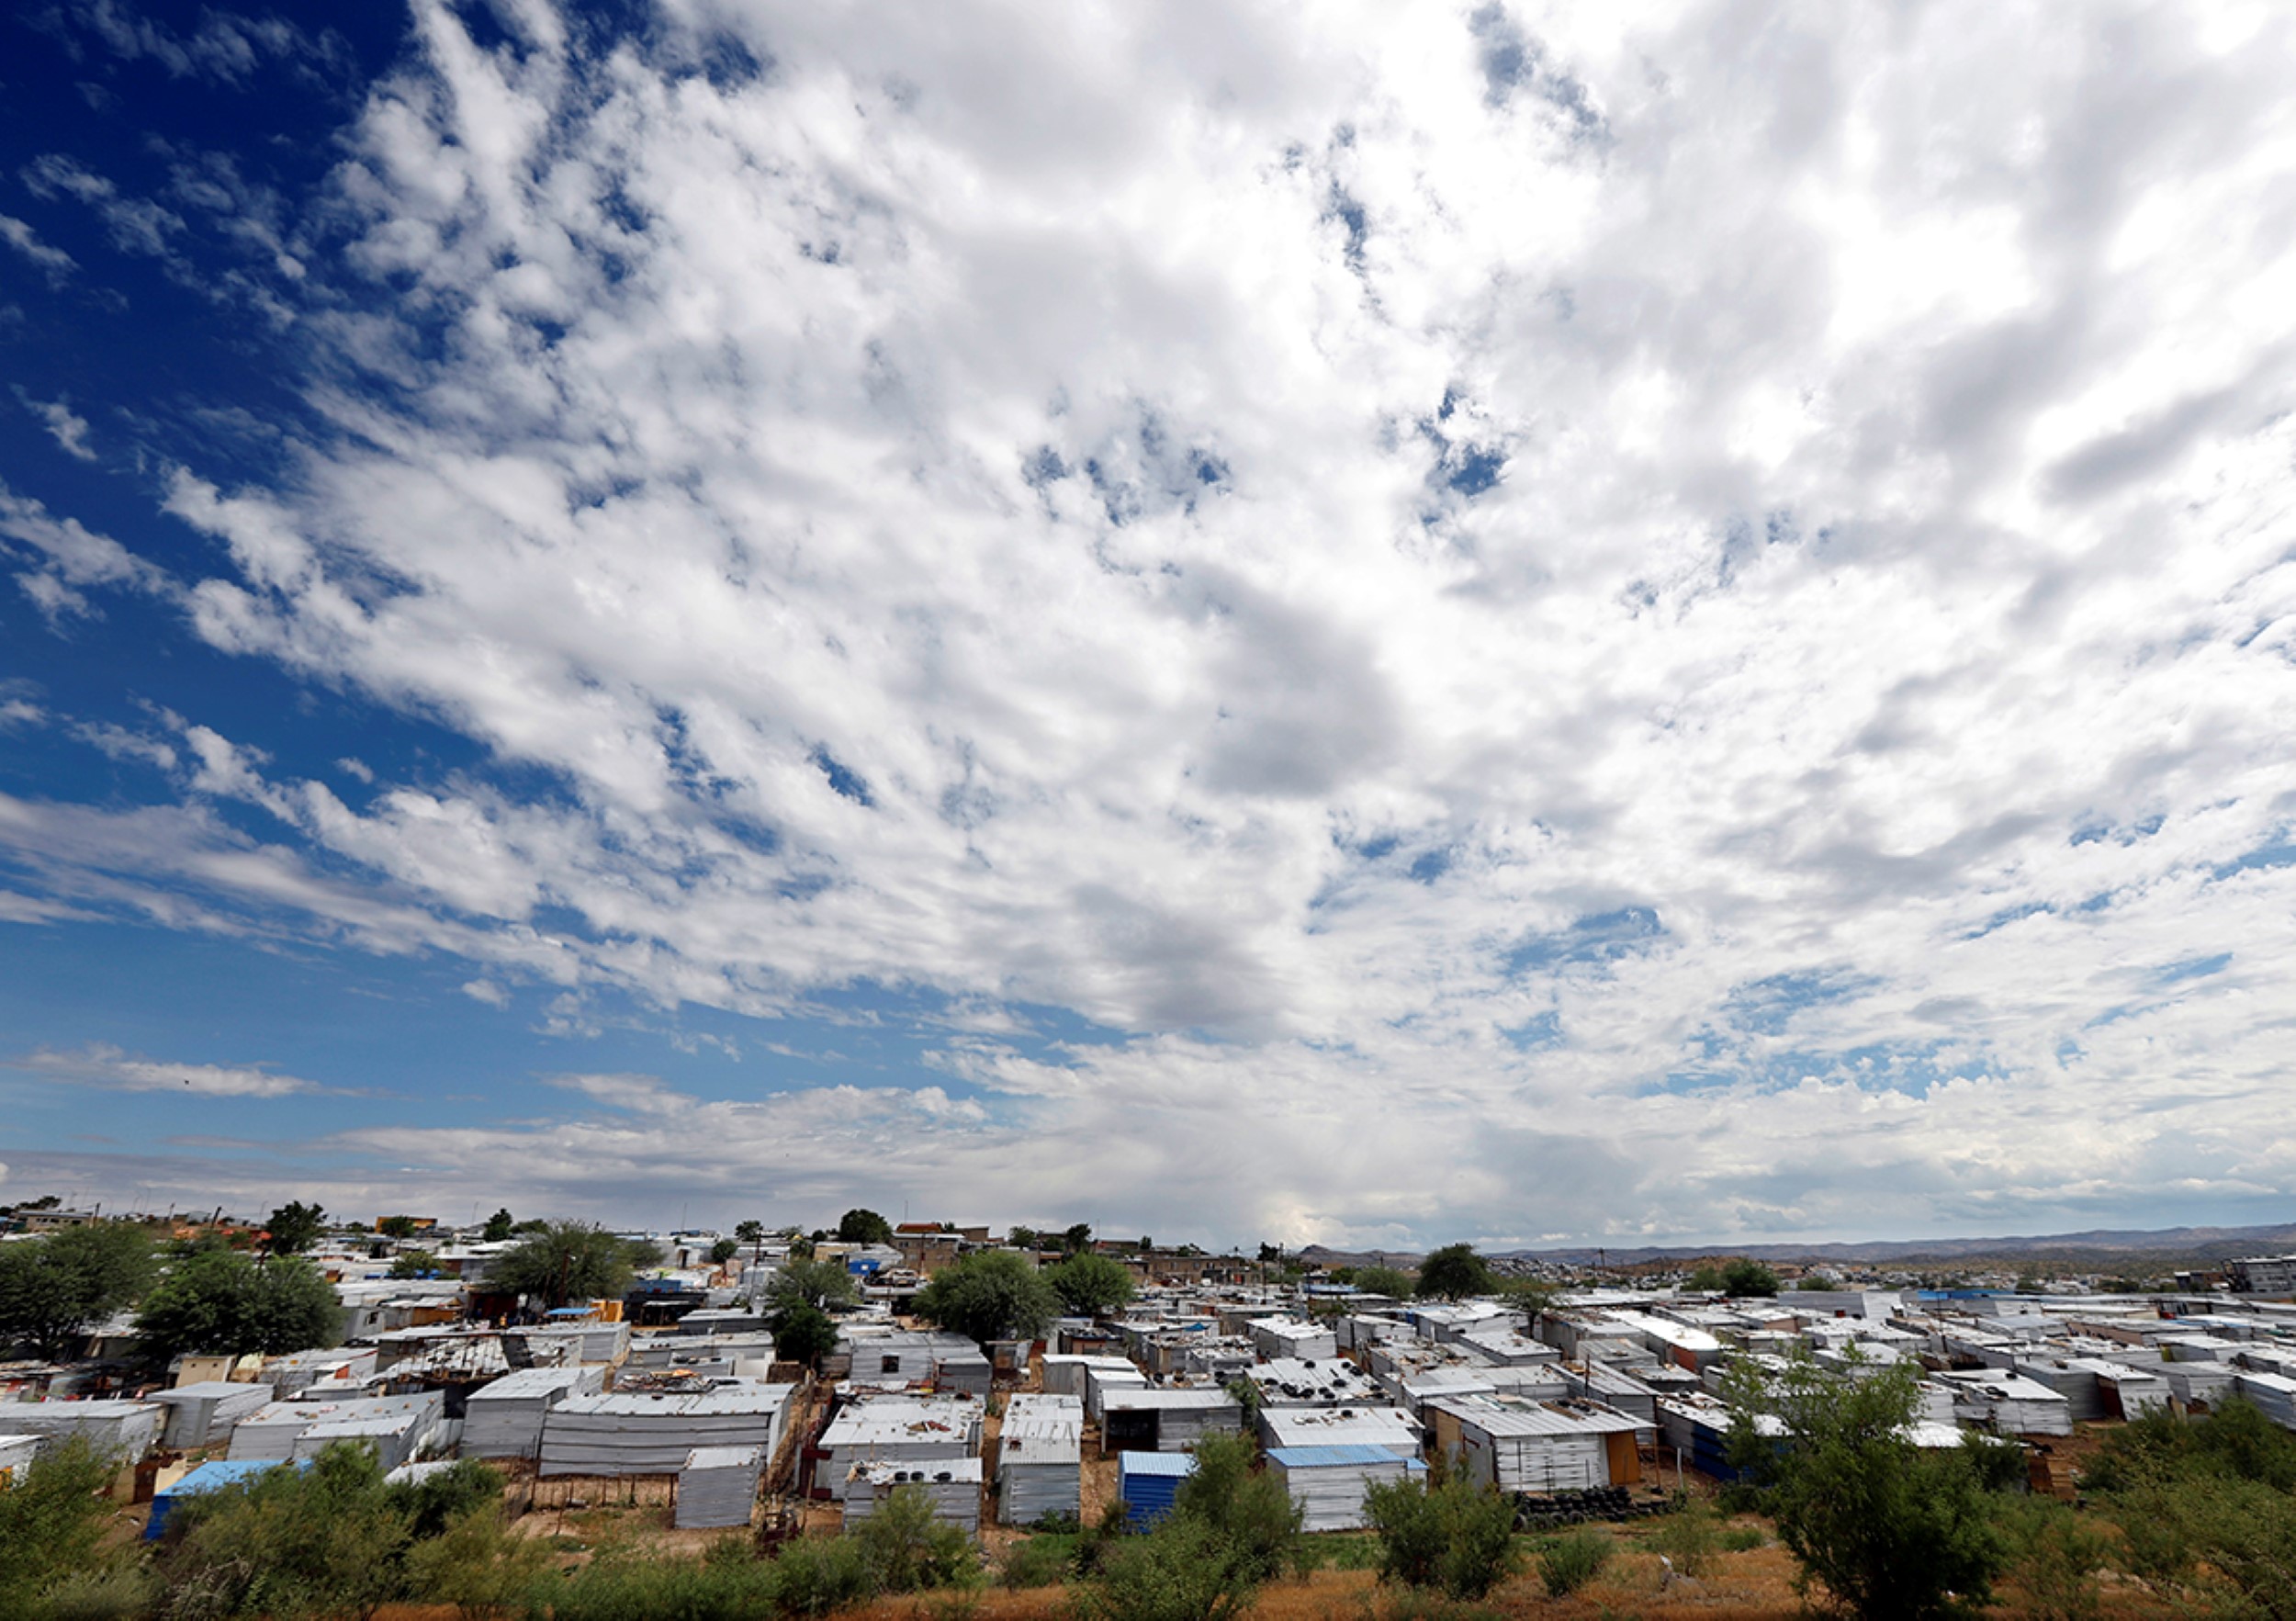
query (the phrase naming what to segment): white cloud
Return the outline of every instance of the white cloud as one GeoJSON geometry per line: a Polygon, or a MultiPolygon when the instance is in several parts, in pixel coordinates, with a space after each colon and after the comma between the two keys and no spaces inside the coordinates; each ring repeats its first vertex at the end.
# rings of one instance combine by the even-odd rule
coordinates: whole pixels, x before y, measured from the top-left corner
{"type": "Polygon", "coordinates": [[[332,1090],[318,1084],[261,1066],[236,1067],[154,1061],[129,1056],[116,1047],[98,1042],[78,1052],[40,1051],[0,1062],[0,1065],[46,1080],[131,1092],[186,1092],[205,1097],[268,1098],[332,1090]]]}
{"type": "Polygon", "coordinates": [[[43,242],[30,224],[11,216],[0,215],[0,239],[42,271],[52,284],[58,284],[75,268],[75,263],[68,253],[43,242]]]}
{"type": "MultiPolygon", "coordinates": [[[[654,43],[587,57],[546,8],[505,14],[519,45],[481,49],[443,5],[417,7],[421,57],[370,97],[338,185],[358,241],[312,276],[376,284],[310,307],[328,376],[384,378],[389,395],[312,385],[333,432],[271,489],[177,476],[166,510],[222,543],[231,566],[186,599],[209,643],[449,724],[568,792],[524,801],[482,771],[376,784],[363,809],[195,723],[198,792],[264,806],[279,842],[261,845],[193,809],[144,818],[0,800],[0,839],[62,838],[36,857],[59,896],[231,928],[315,927],[373,950],[457,951],[492,992],[522,979],[769,1015],[852,982],[929,987],[972,1009],[1047,1004],[1132,1035],[1048,1067],[974,1011],[940,1060],[990,1114],[876,1168],[991,1202],[1018,1154],[1053,1194],[1289,1235],[1867,1230],[2088,1215],[2164,1185],[2287,1190],[2269,1077],[2290,999],[2287,844],[2296,781],[2276,718],[2296,703],[2285,330],[2288,19],[2265,12],[2234,45],[2138,8],[1955,7],[1747,21],[1739,8],[1264,9],[846,12],[675,0],[654,43]]],[[[935,1116],[921,1093],[866,1109],[830,1088],[759,1106],[817,1160],[852,1131],[935,1116]]],[[[17,501],[51,595],[96,583],[95,550],[17,501]]],[[[502,1136],[386,1132],[407,1164],[481,1163],[502,1136]]],[[[748,1120],[738,1104],[646,1094],[681,1130],[748,1120]]],[[[668,1144],[627,1125],[626,1184],[659,1173],[668,1144]]],[[[604,1128],[535,1128],[570,1156],[604,1128]]],[[[550,1017],[597,1029],[579,994],[550,1017]]]]}
{"type": "Polygon", "coordinates": [[[96,454],[85,440],[90,427],[87,421],[72,411],[66,401],[41,402],[32,400],[18,389],[18,397],[28,410],[40,418],[58,445],[76,459],[90,461],[96,459],[96,454]]]}

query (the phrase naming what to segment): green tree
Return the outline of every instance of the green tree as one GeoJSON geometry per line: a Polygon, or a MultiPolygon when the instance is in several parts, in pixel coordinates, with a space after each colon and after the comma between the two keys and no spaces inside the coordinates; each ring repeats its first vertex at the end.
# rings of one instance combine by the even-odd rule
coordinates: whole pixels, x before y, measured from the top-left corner
{"type": "Polygon", "coordinates": [[[619,1237],[602,1228],[579,1221],[557,1221],[530,1235],[495,1259],[486,1273],[489,1289],[541,1300],[550,1308],[561,1307],[575,1300],[617,1299],[627,1291],[635,1271],[629,1248],[619,1237]]]}
{"type": "Polygon", "coordinates": [[[69,1228],[46,1237],[0,1244],[0,1344],[28,1343],[44,1358],[57,1361],[72,1355],[90,1330],[139,1298],[152,1278],[155,1265],[149,1243],[141,1230],[122,1223],[101,1222],[69,1228]]]}
{"type": "Polygon", "coordinates": [[[708,1255],[712,1262],[721,1266],[733,1260],[739,1253],[739,1243],[734,1238],[722,1238],[713,1244],[708,1255]]]}
{"type": "Polygon", "coordinates": [[[1044,1276],[1016,1253],[985,1250],[967,1256],[936,1275],[917,1296],[913,1310],[918,1317],[981,1343],[1009,1337],[1034,1338],[1040,1336],[1058,1313],[1059,1300],[1044,1276]]]}
{"type": "Polygon", "coordinates": [[[1920,1401],[1914,1365],[1903,1361],[1857,1378],[1825,1370],[1804,1356],[1775,1375],[1749,1363],[1725,1385],[1734,1413],[1728,1458],[1756,1484],[1782,1541],[1800,1563],[1796,1583],[1806,1598],[1815,1583],[1837,1607],[1870,1621],[1909,1621],[1974,1613],[1983,1608],[2011,1554],[1980,1480],[1977,1458],[1966,1448],[1942,1452],[1914,1447],[1908,1435],[1920,1401]]]}
{"type": "Polygon", "coordinates": [[[402,1556],[413,1535],[413,1504],[387,1489],[372,1449],[345,1441],[326,1447],[308,1469],[284,1468],[186,1501],[174,1509],[160,1560],[181,1612],[219,1616],[350,1615],[366,1618],[404,1592],[402,1556]]]}
{"type": "Polygon", "coordinates": [[[1009,1229],[1007,1243],[1010,1247],[1022,1250],[1034,1250],[1041,1243],[1043,1235],[1035,1230],[1025,1226],[1015,1226],[1009,1229]]]}
{"type": "Polygon", "coordinates": [[[1135,1296],[1136,1285],[1129,1268],[1110,1257],[1079,1253],[1050,1268],[1044,1276],[1065,1311],[1075,1315],[1098,1316],[1130,1302],[1135,1296]]]}
{"type": "Polygon", "coordinates": [[[382,1218],[376,1224],[376,1232],[386,1238],[403,1239],[414,1236],[422,1228],[418,1219],[409,1215],[394,1215],[382,1218]]]}
{"type": "Polygon", "coordinates": [[[269,1254],[296,1255],[312,1246],[318,1241],[324,1228],[324,1209],[317,1204],[305,1205],[298,1201],[276,1208],[266,1222],[263,1246],[269,1254]]]}
{"type": "Polygon", "coordinates": [[[136,1332],[147,1356],[162,1363],[182,1354],[280,1355],[338,1343],[343,1324],[343,1311],[332,1286],[315,1266],[297,1257],[276,1257],[264,1263],[238,1251],[207,1250],[178,1260],[146,1299],[136,1321],[136,1332]]]}
{"type": "Polygon", "coordinates": [[[835,1235],[839,1242],[867,1244],[889,1244],[894,1237],[893,1226],[882,1214],[871,1210],[857,1208],[849,1210],[840,1218],[835,1235]]]}
{"type": "Polygon", "coordinates": [[[1411,1298],[1414,1288],[1412,1278],[1401,1269],[1382,1266],[1370,1266],[1355,1269],[1352,1280],[1355,1288],[1362,1293],[1401,1300],[1411,1298]]]}
{"type": "Polygon", "coordinates": [[[768,1303],[800,1302],[820,1309],[856,1302],[860,1296],[852,1275],[840,1262],[792,1259],[777,1270],[766,1287],[768,1303]]]}
{"type": "Polygon", "coordinates": [[[785,1305],[777,1305],[768,1312],[765,1321],[773,1337],[775,1355],[781,1359],[801,1363],[817,1371],[823,1359],[837,1348],[840,1333],[834,1320],[817,1306],[801,1300],[785,1305]]]}
{"type": "Polygon", "coordinates": [[[52,1587],[97,1563],[110,1509],[101,1493],[109,1484],[118,1466],[96,1453],[84,1439],[74,1437],[39,1459],[13,1486],[0,1489],[0,1621],[29,1621],[51,1615],[45,1596],[52,1587]]]}
{"type": "Polygon", "coordinates": [[[1454,1300],[1494,1292],[1498,1284],[1487,1262],[1468,1244],[1461,1243],[1439,1248],[1422,1260],[1415,1290],[1420,1298],[1438,1298],[1454,1300]]]}
{"type": "Polygon", "coordinates": [[[2221,1613],[2289,1621],[2296,1617],[2296,1436],[2278,1428],[2251,1403],[2234,1397],[2200,1422],[2189,1424],[2166,1413],[2148,1414],[2113,1433],[2084,1478],[2122,1531],[2131,1569],[2150,1583],[2221,1613]]]}
{"type": "Polygon", "coordinates": [[[1760,1262],[1742,1257],[1731,1260],[1723,1269],[1722,1277],[1725,1291],[1735,1298],[1774,1297],[1780,1292],[1780,1279],[1772,1269],[1760,1262]]]}
{"type": "Polygon", "coordinates": [[[1257,1448],[1248,1436],[1215,1432],[1205,1435],[1192,1449],[1196,1467],[1176,1490],[1173,1514],[1200,1523],[1221,1533],[1247,1578],[1257,1583],[1272,1580],[1282,1571],[1299,1544],[1305,1510],[1292,1502],[1280,1480],[1255,1468],[1257,1448]]]}
{"type": "Polygon", "coordinates": [[[388,1275],[394,1278],[413,1278],[434,1273],[437,1267],[437,1257],[433,1252],[419,1248],[400,1252],[393,1260],[388,1275]]]}
{"type": "Polygon", "coordinates": [[[1092,1229],[1088,1223],[1077,1222],[1066,1229],[1062,1241],[1068,1253],[1072,1255],[1081,1254],[1090,1247],[1092,1241],[1092,1229]]]}
{"type": "Polygon", "coordinates": [[[1702,1262],[1693,1269],[1684,1286],[1694,1291],[1703,1293],[1724,1293],[1727,1289],[1723,1268],[1714,1262],[1702,1262]]]}
{"type": "Polygon", "coordinates": [[[482,1241],[490,1243],[498,1243],[509,1240],[515,1231],[515,1224],[511,1211],[503,1206],[486,1221],[482,1233],[482,1241]]]}
{"type": "Polygon", "coordinates": [[[753,1263],[761,1260],[766,1230],[762,1221],[755,1220],[745,1220],[736,1224],[735,1236],[738,1243],[751,1246],[753,1263]]]}

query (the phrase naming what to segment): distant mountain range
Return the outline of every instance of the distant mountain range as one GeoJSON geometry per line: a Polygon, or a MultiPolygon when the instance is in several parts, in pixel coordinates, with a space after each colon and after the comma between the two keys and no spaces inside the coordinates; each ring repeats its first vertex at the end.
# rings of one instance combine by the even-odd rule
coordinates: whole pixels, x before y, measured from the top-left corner
{"type": "MultiPolygon", "coordinates": [[[[2183,1227],[2163,1230],[2096,1230],[2050,1235],[1805,1244],[1710,1244],[1680,1246],[1579,1246],[1494,1252],[1491,1258],[1626,1267],[1674,1261],[1691,1262],[1719,1256],[1744,1256],[1767,1262],[1846,1262],[1876,1264],[1987,1260],[2102,1260],[2137,1256],[2209,1260],[2296,1251],[2296,1223],[2245,1227],[2183,1227]]],[[[1322,1266],[1415,1265],[1418,1255],[1398,1251],[1350,1252],[1312,1245],[1300,1252],[1303,1260],[1322,1266]]]]}

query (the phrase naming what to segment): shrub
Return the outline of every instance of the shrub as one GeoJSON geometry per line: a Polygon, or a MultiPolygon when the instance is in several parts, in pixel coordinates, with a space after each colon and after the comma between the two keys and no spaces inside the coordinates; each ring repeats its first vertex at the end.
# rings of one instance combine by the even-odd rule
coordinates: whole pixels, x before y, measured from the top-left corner
{"type": "Polygon", "coordinates": [[[1582,1527],[1547,1543],[1537,1553],[1537,1566],[1548,1595],[1559,1598],[1573,1593],[1593,1581],[1608,1562],[1613,1549],[1609,1539],[1601,1534],[1582,1527]]]}
{"type": "Polygon", "coordinates": [[[1038,1535],[1010,1545],[1000,1559],[996,1576],[1001,1584],[1010,1589],[1030,1589],[1056,1585],[1065,1581],[1074,1568],[1075,1538],[1067,1537],[1038,1535]]]}
{"type": "Polygon", "coordinates": [[[158,1613],[164,1597],[164,1587],[147,1563],[117,1563],[72,1573],[45,1588],[39,1613],[44,1621],[142,1621],[158,1613]]]}
{"type": "Polygon", "coordinates": [[[978,1586],[982,1579],[978,1553],[972,1539],[960,1528],[936,1520],[930,1498],[920,1486],[899,1486],[850,1537],[859,1549],[871,1587],[877,1593],[903,1593],[978,1586]]]}
{"type": "Polygon", "coordinates": [[[1480,1599],[1512,1573],[1517,1556],[1513,1536],[1514,1503],[1492,1488],[1480,1487],[1461,1478],[1436,1479],[1431,1485],[1408,1477],[1397,1482],[1373,1485],[1366,1493],[1366,1514],[1380,1542],[1380,1580],[1417,1589],[1435,1589],[1455,1599],[1480,1599]]]}
{"type": "Polygon", "coordinates": [[[2004,1518],[2015,1553],[2013,1570],[2026,1596],[2030,1612],[2046,1621],[2088,1621],[2099,1614],[2100,1598],[2099,1574],[2106,1566],[2112,1548],[2108,1538],[2072,1508],[2053,1499],[2036,1497],[2008,1505],[2004,1518]]]}
{"type": "Polygon", "coordinates": [[[108,1484],[114,1469],[84,1440],[74,1438],[36,1461],[18,1483],[0,1491],[0,1621],[14,1621],[40,1613],[42,1593],[96,1563],[108,1508],[100,1494],[108,1484]]]}
{"type": "Polygon", "coordinates": [[[805,1538],[784,1545],[771,1564],[775,1581],[775,1595],[783,1615],[818,1616],[861,1603],[873,1594],[873,1585],[866,1557],[854,1539],[841,1537],[833,1538],[805,1538]]]}
{"type": "Polygon", "coordinates": [[[1667,1559],[1677,1574],[1695,1580],[1703,1578],[1720,1551],[1722,1533],[1716,1514],[1709,1503],[1695,1497],[1686,1497],[1649,1539],[1651,1548],[1667,1559]]]}
{"type": "Polygon", "coordinates": [[[464,1621],[491,1621],[518,1610],[549,1569],[549,1548],[539,1540],[514,1535],[505,1522],[498,1498],[467,1505],[432,1538],[416,1543],[407,1551],[406,1565],[410,1593],[422,1602],[453,1604],[464,1621]]]}
{"type": "Polygon", "coordinates": [[[1293,1503],[1280,1480],[1253,1469],[1257,1450],[1252,1441],[1239,1434],[1205,1435],[1192,1450],[1197,1467],[1175,1492],[1174,1515],[1201,1525],[1224,1540],[1253,1582],[1272,1580],[1289,1565],[1300,1537],[1304,1511],[1293,1503]]]}
{"type": "Polygon", "coordinates": [[[552,1621],[747,1621],[774,1613],[778,1587],[775,1566],[753,1561],[699,1561],[610,1555],[557,1582],[535,1588],[529,1601],[529,1615],[548,1615],[552,1621]]]}
{"type": "Polygon", "coordinates": [[[1080,1595],[1078,1610],[1089,1621],[1223,1621],[1249,1610],[1259,1584],[1220,1531],[1199,1521],[1173,1514],[1152,1534],[1115,1541],[1103,1550],[1093,1583],[1080,1595]]]}
{"type": "Polygon", "coordinates": [[[365,1619],[403,1590],[402,1555],[411,1537],[411,1507],[384,1486],[381,1469],[369,1449],[353,1443],[329,1445],[307,1469],[277,1468],[254,1480],[192,1498],[174,1510],[160,1562],[174,1592],[170,1609],[186,1621],[210,1616],[350,1614],[365,1619]]]}

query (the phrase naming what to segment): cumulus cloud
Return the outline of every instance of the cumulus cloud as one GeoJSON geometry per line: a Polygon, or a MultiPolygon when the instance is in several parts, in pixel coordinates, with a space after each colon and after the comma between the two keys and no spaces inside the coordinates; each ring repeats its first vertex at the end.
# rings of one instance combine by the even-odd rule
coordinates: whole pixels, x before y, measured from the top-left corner
{"type": "MultiPolygon", "coordinates": [[[[2234,1201],[2291,1184],[2269,1083],[2290,997],[2291,608],[2285,329],[2288,18],[2233,9],[2198,28],[2135,6],[1761,17],[1730,6],[1424,13],[1338,6],[851,16],[829,7],[669,0],[648,39],[601,44],[542,5],[503,9],[488,45],[443,4],[416,6],[416,55],[364,105],[327,205],[353,231],[306,308],[318,431],[267,485],[184,467],[165,503],[230,559],[181,599],[208,644],[458,728],[488,763],[342,797],[192,717],[186,805],[137,814],[0,799],[0,824],[62,902],[467,957],[481,1001],[523,981],[771,1016],[854,984],[924,987],[963,1007],[1062,1008],[1118,1038],[1053,1057],[990,1026],[948,1033],[941,1097],[804,1087],[750,1103],[583,1083],[615,1122],[348,1134],[411,1165],[603,1153],[632,1188],[712,1131],[818,1179],[853,1132],[895,1142],[871,1170],[989,1202],[1020,1154],[1033,1182],[1168,1229],[1159,1210],[1285,1236],[1787,1232],[2109,1216],[2132,1189],[2188,1184],[2234,1201]]],[[[39,552],[51,594],[131,580],[88,536],[8,496],[0,533],[39,552]]],[[[94,175],[49,165],[27,178],[108,207],[94,175]]]]}

